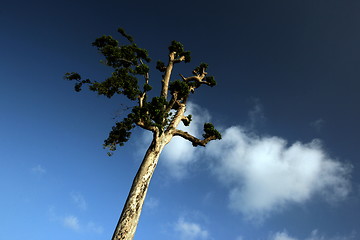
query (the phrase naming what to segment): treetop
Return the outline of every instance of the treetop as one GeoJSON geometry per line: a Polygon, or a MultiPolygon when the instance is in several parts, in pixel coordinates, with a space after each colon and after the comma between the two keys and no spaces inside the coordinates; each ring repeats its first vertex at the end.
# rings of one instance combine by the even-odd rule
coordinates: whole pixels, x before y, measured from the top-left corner
{"type": "Polygon", "coordinates": [[[113,69],[111,76],[100,82],[82,78],[78,72],[65,73],[65,79],[75,81],[75,91],[80,92],[84,84],[88,84],[90,90],[96,92],[101,95],[111,98],[116,94],[121,94],[125,96],[130,100],[136,103],[132,108],[130,113],[121,121],[116,123],[110,132],[108,137],[104,142],[104,147],[108,147],[110,151],[115,151],[117,145],[122,146],[130,139],[131,131],[135,126],[139,126],[144,129],[151,131],[157,136],[164,134],[178,135],[192,142],[194,146],[205,146],[208,141],[216,139],[221,139],[221,135],[214,127],[211,123],[204,123],[204,129],[203,140],[198,139],[185,132],[176,129],[179,122],[183,122],[187,126],[191,123],[192,115],[184,116],[188,96],[202,85],[215,86],[216,82],[213,76],[207,76],[208,63],[201,63],[193,69],[192,76],[186,77],[180,74],[181,79],[170,81],[173,65],[182,62],[187,63],[191,61],[190,51],[185,51],[184,47],[180,42],[172,41],[169,47],[169,57],[167,65],[161,61],[157,61],[156,69],[163,73],[162,86],[162,91],[160,95],[149,100],[147,98],[147,93],[152,90],[149,73],[150,69],[146,63],[151,61],[147,50],[138,47],[134,42],[133,36],[128,35],[121,27],[117,30],[123,38],[127,39],[128,44],[122,44],[111,36],[102,36],[96,39],[92,44],[105,58],[102,62],[113,69]],[[168,92],[171,99],[167,99],[168,92]]]}

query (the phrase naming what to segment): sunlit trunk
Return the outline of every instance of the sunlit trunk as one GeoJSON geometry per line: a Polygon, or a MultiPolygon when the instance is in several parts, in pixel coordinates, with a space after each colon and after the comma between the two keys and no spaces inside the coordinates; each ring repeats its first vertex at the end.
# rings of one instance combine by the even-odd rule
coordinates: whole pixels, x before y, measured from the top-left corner
{"type": "Polygon", "coordinates": [[[155,137],[147,151],[142,163],[135,177],[127,199],[122,212],[118,223],[113,235],[112,240],[132,240],[135,234],[136,228],[138,224],[143,204],[145,199],[149,184],[157,164],[160,154],[166,143],[163,138],[161,139],[155,137]]]}

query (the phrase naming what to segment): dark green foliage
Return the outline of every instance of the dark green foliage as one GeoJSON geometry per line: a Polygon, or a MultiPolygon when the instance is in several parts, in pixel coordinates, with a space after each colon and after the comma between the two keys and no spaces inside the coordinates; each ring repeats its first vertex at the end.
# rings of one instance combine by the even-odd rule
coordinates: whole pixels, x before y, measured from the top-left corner
{"type": "Polygon", "coordinates": [[[104,147],[108,147],[111,151],[115,151],[116,149],[116,145],[123,146],[125,142],[127,142],[129,139],[131,135],[131,130],[135,127],[134,120],[134,119],[130,117],[131,118],[124,118],[122,122],[117,122],[110,132],[108,137],[104,142],[104,147]]]}
{"type": "Polygon", "coordinates": [[[187,116],[187,119],[182,119],[182,121],[185,126],[189,126],[192,120],[192,115],[191,114],[187,116]]]}
{"type": "Polygon", "coordinates": [[[204,74],[202,73],[206,72],[207,68],[208,68],[208,64],[204,63],[202,63],[197,67],[193,70],[193,72],[194,74],[199,75],[204,74]]]}
{"type": "MultiPolygon", "coordinates": [[[[207,85],[215,86],[216,84],[214,77],[210,76],[203,78],[202,82],[190,77],[188,81],[181,75],[184,79],[174,81],[169,84],[169,91],[173,97],[170,103],[163,97],[153,97],[151,101],[147,101],[147,92],[153,88],[149,83],[149,66],[143,62],[150,62],[147,50],[140,48],[134,43],[134,39],[119,27],[118,31],[123,37],[127,39],[128,44],[122,44],[111,36],[103,36],[98,38],[92,43],[106,59],[102,62],[113,69],[111,76],[100,82],[92,81],[88,79],[82,80],[82,77],[77,72],[66,73],[64,77],[68,80],[75,81],[75,91],[79,92],[84,84],[89,84],[89,89],[107,97],[110,98],[117,94],[122,94],[132,101],[140,101],[137,105],[131,108],[131,112],[121,121],[117,122],[110,132],[108,137],[104,142],[104,147],[108,148],[112,151],[116,150],[116,145],[123,146],[128,141],[131,135],[131,130],[137,125],[149,130],[154,131],[154,127],[158,128],[158,133],[163,133],[170,124],[173,116],[171,110],[177,110],[181,103],[185,103],[191,91],[199,87],[205,81],[207,85]],[[142,80],[142,85],[139,84],[140,80],[142,80]]],[[[183,46],[180,42],[172,41],[168,49],[170,54],[175,54],[173,63],[186,62],[190,62],[191,58],[189,51],[185,51],[183,46]]],[[[205,123],[203,137],[221,139],[221,135],[214,127],[211,123],[205,123]]],[[[207,63],[202,63],[192,71],[194,74],[200,76],[206,75],[207,63]]],[[[157,61],[156,68],[161,72],[165,72],[167,67],[163,61],[157,61]]],[[[181,121],[188,127],[193,116],[189,115],[181,121]]]]}
{"type": "Polygon", "coordinates": [[[181,54],[181,55],[185,57],[185,61],[184,59],[185,63],[189,63],[191,60],[191,52],[190,51],[186,51],[181,54]]]}
{"type": "Polygon", "coordinates": [[[182,44],[181,43],[174,40],[170,43],[172,44],[168,47],[170,54],[171,52],[175,52],[179,53],[184,52],[184,48],[182,44]]]}
{"type": "Polygon", "coordinates": [[[137,66],[136,65],[134,72],[135,74],[144,75],[148,73],[149,72],[149,68],[146,64],[142,64],[137,66]]]}
{"type": "Polygon", "coordinates": [[[105,64],[111,67],[116,68],[122,68],[120,67],[128,68],[132,66],[137,65],[139,60],[142,59],[149,63],[150,59],[148,56],[148,52],[144,49],[137,47],[136,44],[126,45],[121,46],[118,41],[111,36],[103,36],[93,41],[92,45],[98,48],[98,49],[106,59],[105,64]]]}
{"type": "Polygon", "coordinates": [[[159,60],[160,61],[157,61],[156,69],[160,71],[161,72],[165,72],[166,68],[165,64],[163,63],[165,62],[163,62],[159,60]]]}
{"type": "Polygon", "coordinates": [[[64,78],[68,80],[75,80],[80,81],[81,79],[81,78],[80,74],[79,74],[75,72],[70,72],[72,73],[65,73],[65,74],[64,78]]]}
{"type": "Polygon", "coordinates": [[[71,81],[73,80],[77,81],[77,82],[74,87],[74,88],[76,92],[80,92],[81,90],[82,85],[86,83],[91,83],[91,81],[89,79],[81,80],[81,78],[80,74],[79,74],[75,72],[70,72],[72,73],[66,73],[64,77],[66,79],[71,81]]]}
{"type": "Polygon", "coordinates": [[[177,53],[175,55],[176,58],[179,58],[183,56],[185,57],[185,60],[183,60],[187,63],[191,61],[190,51],[185,51],[183,45],[181,43],[174,40],[173,40],[168,48],[170,53],[173,52],[177,53]]]}
{"type": "Polygon", "coordinates": [[[104,95],[110,98],[116,93],[119,94],[123,94],[131,100],[135,100],[140,93],[138,85],[138,79],[133,75],[129,73],[129,69],[124,68],[120,68],[113,72],[112,76],[108,78],[102,82],[95,82],[89,86],[90,90],[98,92],[99,95],[104,95]]]}
{"type": "Polygon", "coordinates": [[[190,93],[189,86],[187,83],[181,80],[177,80],[171,83],[170,84],[169,89],[171,94],[174,94],[176,92],[178,96],[178,99],[186,98],[189,94],[190,93]]]}
{"type": "Polygon", "coordinates": [[[213,87],[214,86],[217,84],[213,76],[206,76],[205,79],[205,81],[209,83],[209,86],[213,87]]]}
{"type": "Polygon", "coordinates": [[[164,106],[168,105],[167,104],[167,102],[165,98],[163,97],[155,97],[151,99],[153,100],[145,107],[148,109],[150,119],[153,121],[154,125],[155,126],[159,128],[160,130],[163,128],[166,123],[167,122],[163,122],[167,119],[168,116],[165,110],[164,106]]]}
{"type": "MultiPolygon", "coordinates": [[[[148,52],[144,49],[139,48],[134,44],[131,36],[127,35],[123,29],[119,29],[118,31],[133,44],[127,45],[119,45],[119,42],[110,36],[103,36],[95,40],[91,45],[96,46],[105,58],[105,64],[115,69],[111,76],[102,82],[90,82],[90,80],[85,80],[81,81],[81,76],[76,73],[69,73],[65,75],[65,78],[69,80],[76,80],[75,90],[80,91],[83,84],[88,82],[90,90],[98,92],[99,95],[104,95],[110,98],[115,94],[123,94],[131,100],[136,100],[141,91],[138,85],[138,75],[145,77],[149,71],[149,67],[141,61],[143,60],[149,62],[148,52]]],[[[146,85],[143,91],[149,91],[152,86],[146,85]]]]}
{"type": "Polygon", "coordinates": [[[220,140],[222,138],[220,132],[219,132],[214,128],[213,124],[209,123],[205,123],[204,126],[204,132],[203,136],[205,139],[212,136],[215,136],[215,138],[220,140]]]}
{"type": "Polygon", "coordinates": [[[118,32],[123,36],[126,38],[127,38],[128,41],[132,43],[134,42],[133,38],[131,38],[133,37],[127,34],[126,33],[124,29],[122,28],[118,28],[118,32]]]}
{"type": "Polygon", "coordinates": [[[148,92],[148,91],[152,90],[152,86],[146,83],[145,83],[143,87],[144,91],[144,92],[148,92]]]}

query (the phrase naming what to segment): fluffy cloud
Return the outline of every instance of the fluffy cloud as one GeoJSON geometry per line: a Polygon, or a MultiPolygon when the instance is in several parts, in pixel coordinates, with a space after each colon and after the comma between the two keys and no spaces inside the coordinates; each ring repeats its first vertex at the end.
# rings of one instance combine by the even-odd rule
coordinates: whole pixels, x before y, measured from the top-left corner
{"type": "Polygon", "coordinates": [[[66,215],[60,215],[55,211],[55,207],[53,207],[53,206],[48,209],[48,213],[51,221],[54,221],[59,223],[68,228],[77,232],[84,233],[89,233],[94,234],[92,233],[101,234],[103,233],[103,227],[91,221],[86,222],[85,224],[84,221],[80,221],[78,217],[72,214],[66,215]]]}
{"type": "Polygon", "coordinates": [[[343,199],[350,192],[350,185],[348,178],[350,167],[328,157],[318,140],[305,144],[297,142],[289,146],[286,140],[278,137],[260,137],[250,133],[239,127],[231,127],[224,132],[222,140],[208,146],[207,154],[214,159],[213,171],[221,181],[230,187],[229,199],[231,208],[251,218],[263,218],[273,211],[280,210],[290,203],[302,203],[308,200],[316,194],[320,194],[330,201],[343,199]]]}
{"type": "MultiPolygon", "coordinates": [[[[187,141],[180,138],[174,138],[164,151],[163,155],[165,164],[175,176],[180,177],[184,175],[188,166],[204,152],[212,160],[213,170],[219,180],[229,186],[229,206],[234,210],[241,213],[250,218],[263,219],[272,212],[281,210],[289,204],[294,203],[303,203],[316,195],[322,195],[326,200],[335,201],[346,197],[350,190],[349,174],[351,167],[329,157],[323,149],[319,140],[314,140],[309,143],[296,142],[289,145],[285,139],[278,137],[261,137],[238,126],[234,126],[223,131],[223,140],[209,143],[205,151],[197,150],[187,141]]],[[[207,111],[194,104],[189,104],[188,112],[194,115],[194,121],[187,130],[197,136],[201,135],[202,124],[211,118],[207,111]]],[[[260,106],[257,102],[254,112],[263,113],[260,106]]],[[[252,113],[251,121],[255,118],[252,113]]]]}
{"type": "MultiPolygon", "coordinates": [[[[162,163],[164,163],[171,173],[175,178],[181,178],[186,176],[188,167],[191,163],[197,159],[200,152],[198,148],[193,147],[190,142],[180,137],[174,137],[168,145],[164,149],[162,156],[162,163]]],[[[181,122],[179,128],[190,133],[195,136],[201,136],[203,129],[203,123],[210,121],[210,116],[208,112],[197,105],[192,103],[188,103],[187,106],[186,114],[190,114],[194,116],[192,121],[189,127],[185,127],[181,122]]]]}
{"type": "MultiPolygon", "coordinates": [[[[316,229],[312,231],[309,237],[308,237],[303,240],[354,240],[356,236],[356,234],[354,233],[349,234],[351,235],[345,236],[326,237],[323,235],[319,234],[318,229],[317,231],[316,229]]],[[[301,239],[290,237],[284,230],[283,232],[279,232],[270,236],[269,239],[270,240],[299,240],[301,239]]]]}
{"type": "Polygon", "coordinates": [[[208,239],[209,235],[208,231],[204,230],[199,224],[191,222],[185,221],[183,218],[179,218],[176,224],[175,225],[175,231],[178,232],[181,240],[191,240],[204,239],[208,239]]]}
{"type": "Polygon", "coordinates": [[[269,239],[274,240],[298,240],[289,236],[288,235],[286,232],[279,232],[275,234],[269,239]]]}
{"type": "MultiPolygon", "coordinates": [[[[205,149],[194,148],[188,141],[180,138],[174,138],[164,151],[160,162],[168,168],[172,176],[179,178],[185,176],[189,167],[198,159],[206,157],[210,159],[211,169],[221,182],[229,188],[229,205],[232,210],[239,212],[250,219],[257,220],[262,220],[274,212],[281,211],[290,204],[299,203],[304,203],[315,196],[321,196],[329,201],[337,201],[346,197],[350,190],[350,183],[349,178],[351,167],[335,159],[329,157],[321,145],[320,141],[316,139],[308,143],[295,142],[290,144],[283,138],[271,136],[260,136],[239,126],[234,126],[222,131],[224,139],[214,142],[210,142],[205,149]]],[[[189,103],[187,112],[193,115],[194,120],[189,127],[180,126],[196,136],[200,136],[202,132],[202,125],[211,119],[209,113],[195,104],[189,103]]],[[[261,106],[257,102],[249,120],[253,122],[257,115],[263,112],[261,106]]]]}
{"type": "Polygon", "coordinates": [[[70,215],[68,216],[63,218],[62,221],[64,225],[65,226],[75,231],[87,232],[91,233],[102,234],[103,232],[103,227],[98,225],[91,221],[86,224],[80,224],[80,223],[79,219],[75,216],[74,215],[70,215]]]}

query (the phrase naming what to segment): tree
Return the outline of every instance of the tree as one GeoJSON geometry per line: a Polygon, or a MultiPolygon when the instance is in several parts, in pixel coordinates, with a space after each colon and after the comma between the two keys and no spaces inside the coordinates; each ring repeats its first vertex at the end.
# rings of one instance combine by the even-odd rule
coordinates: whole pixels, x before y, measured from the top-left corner
{"type": "Polygon", "coordinates": [[[185,115],[186,105],[189,95],[202,85],[215,86],[216,82],[212,76],[207,76],[208,64],[202,63],[192,71],[192,76],[186,77],[180,74],[181,79],[170,81],[174,65],[183,62],[188,63],[191,59],[189,51],[185,51],[183,45],[175,40],[170,43],[167,66],[162,60],[157,62],[156,69],[163,73],[161,83],[161,92],[159,96],[148,99],[148,93],[152,88],[150,84],[149,67],[146,63],[150,62],[147,50],[138,47],[131,36],[126,33],[123,29],[119,28],[118,32],[127,40],[128,44],[121,44],[111,36],[103,36],[98,38],[92,43],[106,59],[102,62],[113,69],[111,76],[101,82],[84,79],[77,72],[65,73],[65,79],[75,81],[75,91],[79,92],[84,84],[88,84],[90,90],[110,98],[117,94],[122,94],[135,103],[129,114],[121,122],[116,122],[104,144],[111,152],[115,151],[117,146],[123,146],[129,139],[131,135],[131,130],[137,126],[152,132],[153,138],[135,177],[125,204],[112,238],[114,240],[129,240],[133,239],[147,191],[161,152],[174,136],[179,136],[191,142],[194,147],[205,146],[210,140],[221,139],[221,135],[211,123],[204,123],[203,140],[177,128],[181,121],[187,127],[192,121],[192,115],[185,115]],[[139,85],[139,77],[143,80],[143,85],[139,85]]]}

